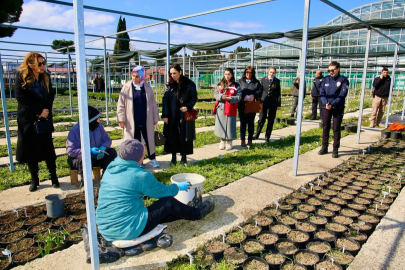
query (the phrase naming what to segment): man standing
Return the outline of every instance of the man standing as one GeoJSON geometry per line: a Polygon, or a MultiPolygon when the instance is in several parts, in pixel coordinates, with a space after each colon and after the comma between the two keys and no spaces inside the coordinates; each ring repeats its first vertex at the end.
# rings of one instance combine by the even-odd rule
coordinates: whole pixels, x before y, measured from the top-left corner
{"type": "Polygon", "coordinates": [[[320,89],[323,78],[322,72],[323,71],[320,70],[316,71],[316,75],[314,80],[312,90],[311,88],[312,104],[312,111],[311,120],[316,120],[317,116],[317,107],[319,106],[321,120],[322,118],[322,105],[320,97],[320,89]]]}
{"type": "Polygon", "coordinates": [[[269,142],[273,127],[275,117],[278,109],[279,110],[281,106],[281,93],[280,80],[275,77],[276,71],[276,67],[270,67],[268,70],[268,76],[263,78],[261,81],[262,88],[260,92],[262,104],[262,111],[260,114],[256,133],[253,138],[258,139],[260,135],[262,129],[267,119],[267,126],[265,136],[265,141],[269,142]]]}
{"type": "Polygon", "coordinates": [[[328,71],[330,75],[325,77],[322,82],[320,90],[320,96],[322,103],[322,116],[324,125],[322,139],[322,147],[318,154],[323,155],[328,153],[329,135],[331,124],[331,119],[333,116],[333,135],[334,133],[333,151],[332,158],[338,158],[338,148],[340,147],[341,129],[341,125],[343,117],[345,104],[345,98],[347,95],[349,86],[349,82],[346,77],[340,75],[340,63],[333,61],[329,64],[328,71]]]}
{"type": "MultiPolygon", "coordinates": [[[[300,80],[300,73],[298,73],[298,77],[293,80],[293,89],[292,94],[294,98],[293,104],[291,112],[291,117],[294,117],[296,110],[296,109],[298,105],[299,90],[300,80]]],[[[304,97],[305,99],[306,91],[306,87],[305,78],[304,80],[304,97]]]]}
{"type": "Polygon", "coordinates": [[[103,78],[99,77],[97,72],[93,81],[93,84],[94,82],[96,92],[100,92],[104,91],[105,86],[103,78]]]}
{"type": "Polygon", "coordinates": [[[384,114],[387,101],[389,96],[391,80],[390,76],[388,74],[388,69],[384,67],[383,68],[380,76],[375,78],[373,82],[374,92],[373,92],[372,115],[371,113],[370,127],[374,127],[377,126],[384,129],[384,125],[381,124],[381,120],[384,114]]]}

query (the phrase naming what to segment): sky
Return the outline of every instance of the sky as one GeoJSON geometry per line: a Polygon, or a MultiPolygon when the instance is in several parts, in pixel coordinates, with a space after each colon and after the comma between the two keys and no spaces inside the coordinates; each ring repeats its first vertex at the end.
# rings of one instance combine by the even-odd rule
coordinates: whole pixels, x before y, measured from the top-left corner
{"type": "MultiPolygon", "coordinates": [[[[183,20],[185,22],[243,34],[256,33],[283,32],[302,28],[303,20],[304,0],[279,0],[183,20]]],[[[166,1],[160,0],[150,1],[128,0],[84,0],[84,5],[156,17],[166,19],[170,19],[249,2],[245,0],[187,0],[166,1]]],[[[74,32],[73,8],[65,6],[32,0],[24,0],[23,11],[19,21],[16,25],[74,32]]],[[[236,36],[172,23],[171,28],[171,44],[212,42],[232,38],[236,36]]],[[[89,34],[104,35],[115,33],[120,14],[115,14],[90,10],[85,10],[85,32],[89,34]]],[[[50,45],[54,39],[75,40],[73,35],[18,29],[11,38],[2,38],[0,41],[6,41],[43,44],[50,45]]],[[[340,12],[318,0],[312,0],[310,11],[310,27],[324,24],[340,14],[340,12]]],[[[166,24],[156,26],[128,33],[130,38],[147,41],[166,42],[166,24]]],[[[25,55],[27,52],[19,52],[7,51],[3,49],[13,49],[35,51],[51,51],[50,47],[45,47],[10,44],[0,42],[0,50],[3,58],[10,58],[9,55],[25,55]]],[[[369,0],[333,0],[334,3],[347,10],[375,1],[369,0]]],[[[128,29],[150,24],[157,21],[124,15],[128,29]]],[[[153,50],[166,47],[163,45],[131,42],[131,49],[153,50]]],[[[103,40],[86,43],[86,47],[97,48],[103,48],[103,40]]],[[[223,50],[232,51],[236,46],[251,47],[251,41],[244,41],[223,50]]],[[[64,56],[48,54],[49,62],[57,62],[64,56]]],[[[86,50],[86,54],[93,55],[103,55],[101,50],[86,50]]],[[[113,49],[115,40],[107,38],[107,49],[113,49]]],[[[261,42],[262,47],[270,43],[261,42]]],[[[86,40],[94,39],[89,36],[86,40]]],[[[96,56],[87,56],[88,59],[96,56]]],[[[61,0],[69,3],[73,2],[61,0]]]]}

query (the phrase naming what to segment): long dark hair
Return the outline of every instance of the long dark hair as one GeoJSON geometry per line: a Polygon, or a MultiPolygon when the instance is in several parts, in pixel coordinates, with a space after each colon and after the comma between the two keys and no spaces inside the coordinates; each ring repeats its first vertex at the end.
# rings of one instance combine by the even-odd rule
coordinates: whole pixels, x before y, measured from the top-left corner
{"type": "Polygon", "coordinates": [[[180,65],[178,64],[172,64],[169,69],[169,75],[168,73],[169,79],[169,83],[174,83],[175,81],[172,77],[170,73],[170,69],[172,69],[172,68],[179,72],[182,72],[181,76],[180,74],[179,83],[181,83],[182,82],[184,77],[182,69],[180,65]]]}
{"type": "Polygon", "coordinates": [[[246,81],[246,73],[247,71],[251,71],[252,73],[252,77],[251,81],[253,82],[257,81],[257,79],[255,75],[255,68],[252,66],[247,66],[244,71],[242,78],[242,79],[246,81]]]}
{"type": "Polygon", "coordinates": [[[226,89],[227,88],[234,83],[235,83],[235,79],[233,69],[229,68],[225,68],[224,72],[224,74],[226,70],[227,71],[231,73],[232,75],[229,85],[226,79],[225,80],[225,76],[223,76],[222,80],[216,85],[219,86],[223,89],[224,92],[226,89]]]}

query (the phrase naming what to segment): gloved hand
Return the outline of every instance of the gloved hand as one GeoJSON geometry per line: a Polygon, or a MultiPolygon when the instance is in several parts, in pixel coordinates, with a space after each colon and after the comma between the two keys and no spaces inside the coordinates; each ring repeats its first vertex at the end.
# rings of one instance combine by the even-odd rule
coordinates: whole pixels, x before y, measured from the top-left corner
{"type": "MultiPolygon", "coordinates": [[[[98,152],[97,156],[97,160],[99,160],[104,158],[105,153],[102,152],[98,152]]],[[[102,146],[98,149],[104,151],[107,149],[103,146],[102,146]]]]}
{"type": "Polygon", "coordinates": [[[176,183],[178,186],[180,191],[189,190],[191,185],[190,186],[190,182],[186,181],[182,182],[176,183]]]}
{"type": "Polygon", "coordinates": [[[96,147],[92,147],[91,150],[91,154],[95,155],[99,154],[98,150],[100,149],[96,147]]]}

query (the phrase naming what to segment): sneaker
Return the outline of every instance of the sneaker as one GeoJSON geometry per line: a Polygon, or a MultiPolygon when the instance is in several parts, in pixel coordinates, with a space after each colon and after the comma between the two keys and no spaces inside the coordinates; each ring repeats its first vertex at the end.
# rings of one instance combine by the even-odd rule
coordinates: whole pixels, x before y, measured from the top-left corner
{"type": "Polygon", "coordinates": [[[226,149],[227,151],[232,150],[232,141],[226,141],[226,149]]]}
{"type": "Polygon", "coordinates": [[[339,157],[338,152],[338,148],[334,148],[333,150],[332,157],[334,158],[338,158],[339,157]]]}
{"type": "Polygon", "coordinates": [[[328,147],[326,146],[322,146],[321,150],[318,152],[318,155],[323,155],[328,153],[328,147]]]}
{"type": "Polygon", "coordinates": [[[219,145],[219,150],[224,150],[225,148],[225,141],[221,140],[220,144],[219,145]]]}
{"type": "Polygon", "coordinates": [[[151,162],[150,163],[154,169],[155,168],[160,167],[159,163],[155,160],[157,159],[153,159],[149,161],[151,162]]]}

